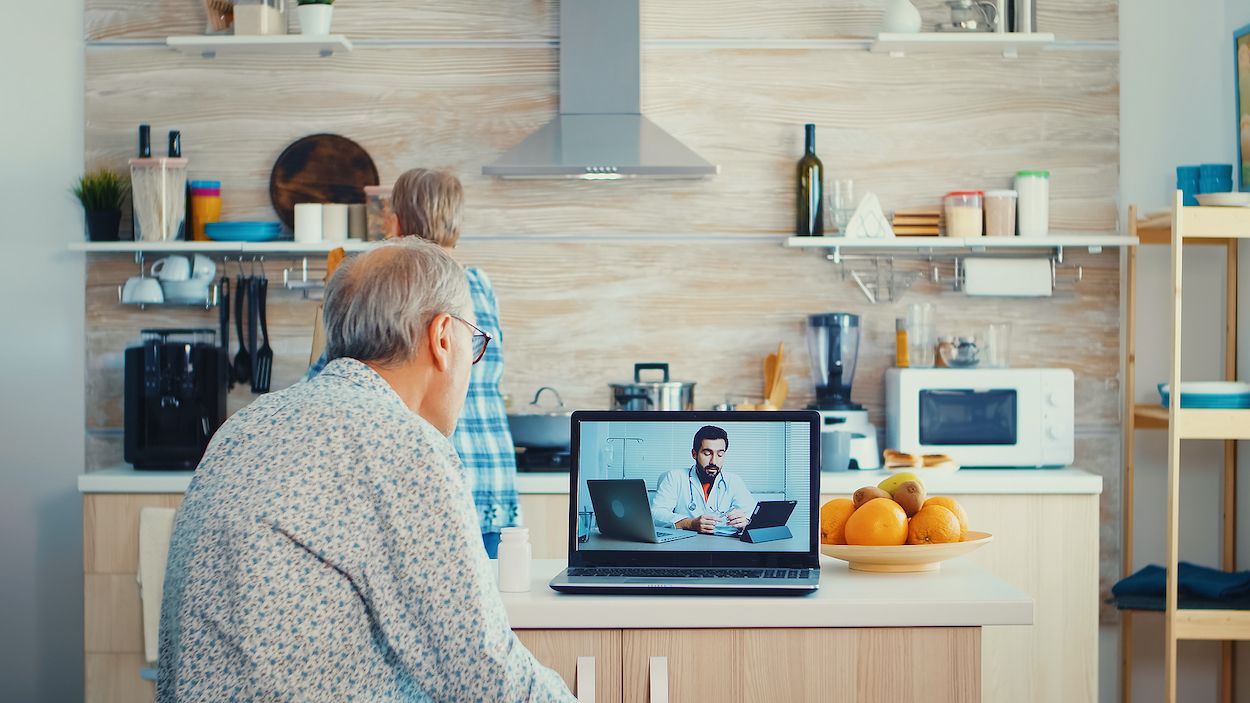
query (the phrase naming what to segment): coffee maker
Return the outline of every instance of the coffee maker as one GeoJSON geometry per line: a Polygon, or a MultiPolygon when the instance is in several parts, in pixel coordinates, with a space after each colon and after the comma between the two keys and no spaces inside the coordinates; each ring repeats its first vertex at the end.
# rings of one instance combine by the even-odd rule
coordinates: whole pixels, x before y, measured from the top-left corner
{"type": "Polygon", "coordinates": [[[836,312],[808,316],[807,344],[812,366],[816,400],[809,408],[818,411],[822,419],[822,470],[865,469],[879,469],[881,465],[876,428],[870,423],[867,410],[851,400],[852,383],[856,366],[860,333],[859,316],[848,313],[836,312]]]}
{"type": "Polygon", "coordinates": [[[124,350],[124,459],[138,469],[194,469],[198,464],[212,436],[225,420],[228,377],[228,363],[225,349],[219,346],[213,329],[147,329],[142,331],[140,343],[124,350]]]}

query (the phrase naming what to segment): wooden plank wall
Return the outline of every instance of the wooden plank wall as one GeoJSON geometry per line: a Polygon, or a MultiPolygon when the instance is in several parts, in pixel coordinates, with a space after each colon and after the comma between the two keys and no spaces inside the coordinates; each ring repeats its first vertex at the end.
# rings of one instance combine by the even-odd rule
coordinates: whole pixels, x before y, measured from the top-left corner
{"type": "MultiPolygon", "coordinates": [[[[802,147],[802,123],[818,123],[818,149],[831,177],[853,177],[860,192],[876,192],[887,209],[928,204],[951,188],[1007,186],[1018,168],[1049,168],[1052,173],[1052,227],[1066,231],[1113,232],[1117,224],[1118,112],[1117,0],[1039,0],[1039,25],[1066,44],[1019,61],[966,53],[893,58],[850,47],[778,48],[777,41],[869,37],[881,19],[877,0],[799,0],[781,5],[737,0],[644,1],[643,106],[658,123],[722,168],[721,176],[703,181],[499,181],[481,177],[479,168],[551,118],[557,106],[557,6],[553,0],[384,0],[336,5],[335,29],[361,40],[353,54],[322,60],[299,57],[221,58],[210,61],[178,54],[147,40],[203,30],[203,10],[195,0],[86,0],[86,141],[88,165],[125,166],[140,122],[152,124],[157,145],[167,129],[180,128],[193,177],[222,179],[227,219],[273,218],[265,190],[271,163],[288,143],[308,133],[333,131],[357,140],[373,155],[385,183],[414,165],[452,169],[467,190],[466,233],[457,255],[491,274],[501,303],[507,356],[506,392],[526,401],[539,385],[555,385],[575,407],[605,407],[609,382],[627,378],[635,361],[669,361],[677,378],[696,381],[699,406],[761,393],[760,360],[782,340],[792,352],[786,371],[796,406],[812,397],[802,322],[806,313],[845,310],[865,315],[856,395],[881,421],[881,372],[892,363],[893,321],[909,302],[935,302],[942,332],[977,332],[986,321],[1015,321],[1013,364],[1074,367],[1078,373],[1078,465],[1104,475],[1103,572],[1110,579],[1116,572],[1119,489],[1119,274],[1117,253],[1068,253],[1068,263],[1084,265],[1085,281],[1049,300],[972,299],[923,281],[896,304],[869,305],[839,269],[818,255],[780,248],[793,219],[792,169],[802,147]],[[403,46],[411,38],[482,42],[465,48],[403,46]]],[[[127,257],[93,257],[88,276],[88,430],[91,469],[120,462],[121,351],[142,327],[215,323],[214,313],[183,310],[141,312],[116,305],[116,286],[136,269],[127,257]]],[[[277,388],[297,380],[307,359],[313,305],[292,292],[271,292],[277,388]]],[[[939,0],[920,1],[927,23],[939,21],[945,8],[939,0]]],[[[272,278],[291,260],[263,262],[272,278]]],[[[236,389],[230,407],[245,405],[252,395],[236,389]]]]}

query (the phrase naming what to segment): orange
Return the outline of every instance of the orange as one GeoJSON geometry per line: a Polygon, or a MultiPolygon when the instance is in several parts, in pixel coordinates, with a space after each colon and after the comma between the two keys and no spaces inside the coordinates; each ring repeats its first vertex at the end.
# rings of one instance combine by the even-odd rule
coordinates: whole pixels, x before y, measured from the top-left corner
{"type": "Polygon", "coordinates": [[[912,545],[927,544],[949,543],[961,541],[961,531],[959,522],[954,512],[945,507],[936,504],[925,506],[911,519],[908,530],[907,543],[912,545]]]}
{"type": "Polygon", "coordinates": [[[845,525],[844,531],[847,544],[856,545],[887,546],[905,544],[908,530],[907,516],[901,506],[890,498],[876,498],[862,505],[850,516],[845,525]]]}
{"type": "Polygon", "coordinates": [[[855,509],[851,500],[846,498],[837,498],[826,503],[821,507],[820,516],[821,520],[820,537],[822,544],[828,544],[843,545],[847,544],[844,532],[845,524],[855,509]]]}
{"type": "Polygon", "coordinates": [[[935,496],[927,499],[922,507],[927,507],[931,505],[938,505],[946,508],[953,512],[958,520],[960,527],[960,541],[965,540],[968,530],[968,520],[966,512],[960,504],[952,498],[944,496],[935,496]]]}

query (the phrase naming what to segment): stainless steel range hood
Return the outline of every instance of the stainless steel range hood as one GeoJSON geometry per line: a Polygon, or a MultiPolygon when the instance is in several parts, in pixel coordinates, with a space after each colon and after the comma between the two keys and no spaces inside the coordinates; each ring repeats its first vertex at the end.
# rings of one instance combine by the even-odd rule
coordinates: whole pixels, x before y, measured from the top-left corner
{"type": "Polygon", "coordinates": [[[698,178],[715,175],[719,170],[640,113],[640,0],[562,0],[560,4],[560,112],[554,119],[482,170],[483,174],[507,178],[575,178],[591,180],[610,180],[633,177],[698,178]]]}

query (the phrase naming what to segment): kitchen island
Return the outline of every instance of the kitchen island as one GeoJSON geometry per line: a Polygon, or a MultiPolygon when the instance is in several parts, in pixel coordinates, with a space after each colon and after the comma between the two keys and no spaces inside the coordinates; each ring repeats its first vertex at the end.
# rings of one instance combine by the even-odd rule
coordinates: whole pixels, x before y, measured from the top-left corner
{"type": "MultiPolygon", "coordinates": [[[[991,532],[995,541],[954,563],[972,562],[1034,601],[1032,624],[997,625],[981,632],[980,690],[985,701],[1096,701],[1097,695],[1098,552],[1100,476],[1078,469],[1054,470],[961,470],[949,476],[926,478],[930,495],[954,495],[968,511],[972,529],[991,532]]],[[[81,475],[79,485],[84,501],[85,637],[88,690],[117,690],[117,696],[100,696],[100,700],[149,700],[151,683],[133,680],[131,673],[144,667],[136,574],[138,513],[145,506],[177,507],[190,480],[191,473],[141,471],[120,467],[81,475]]],[[[536,559],[564,559],[567,555],[569,508],[567,474],[520,474],[518,481],[524,519],[530,530],[536,559]]],[[[822,502],[880,481],[884,473],[851,471],[821,474],[822,502]]],[[[783,646],[781,640],[765,647],[766,652],[783,646]]]]}
{"type": "Polygon", "coordinates": [[[547,588],[547,581],[565,566],[562,560],[536,560],[530,592],[502,594],[513,629],[539,659],[559,672],[581,697],[593,680],[594,701],[824,701],[981,701],[982,634],[1003,626],[1027,626],[1032,620],[1032,599],[966,558],[947,562],[940,571],[918,574],[873,574],[850,571],[842,562],[822,556],[821,585],[816,594],[799,597],[624,596],[559,594],[547,588]]]}

